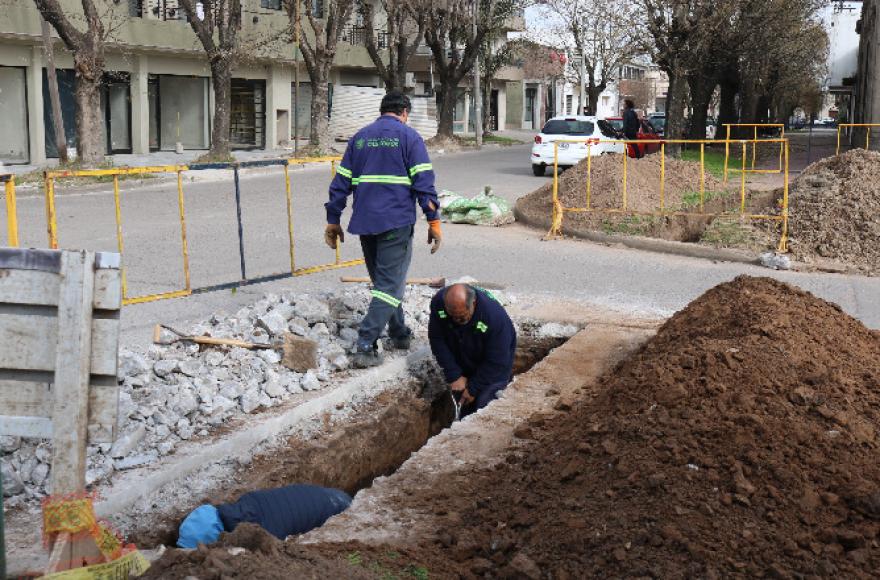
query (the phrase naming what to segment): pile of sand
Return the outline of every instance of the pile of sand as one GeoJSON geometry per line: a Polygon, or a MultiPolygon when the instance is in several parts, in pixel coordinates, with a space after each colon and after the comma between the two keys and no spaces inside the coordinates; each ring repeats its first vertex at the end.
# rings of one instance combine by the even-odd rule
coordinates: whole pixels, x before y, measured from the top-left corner
{"type": "Polygon", "coordinates": [[[826,260],[841,262],[873,275],[880,272],[880,153],[858,149],[837,156],[829,157],[810,165],[793,184],[790,195],[790,248],[796,258],[807,262],[826,260]]]}
{"type": "MultiPolygon", "coordinates": [[[[590,170],[586,159],[560,174],[558,194],[564,208],[586,208],[587,174],[591,175],[590,207],[598,209],[623,209],[623,155],[604,155],[592,158],[590,170]]],[[[699,237],[709,220],[695,217],[666,217],[617,215],[598,212],[594,213],[566,213],[565,228],[575,231],[598,231],[611,234],[640,235],[672,240],[691,241],[699,237]]],[[[661,158],[659,154],[652,154],[640,159],[627,158],[627,209],[636,212],[660,211],[660,188],[661,158]]],[[[696,212],[699,208],[700,174],[700,163],[666,157],[664,207],[668,210],[696,212]]],[[[532,224],[549,224],[552,213],[552,180],[548,180],[542,187],[518,200],[516,207],[517,215],[532,224]]],[[[723,211],[725,186],[707,171],[704,184],[706,211],[723,211]]]]}

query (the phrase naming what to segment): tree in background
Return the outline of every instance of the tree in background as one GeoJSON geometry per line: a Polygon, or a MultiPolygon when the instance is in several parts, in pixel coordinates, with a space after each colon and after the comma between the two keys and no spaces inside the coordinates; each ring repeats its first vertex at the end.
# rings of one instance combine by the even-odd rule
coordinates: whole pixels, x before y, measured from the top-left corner
{"type": "Polygon", "coordinates": [[[616,79],[620,67],[630,62],[642,52],[636,36],[640,27],[633,3],[626,0],[548,0],[546,4],[551,13],[555,16],[552,28],[567,50],[575,83],[580,84],[580,68],[575,64],[577,55],[581,55],[584,60],[586,93],[588,110],[597,111],[599,95],[616,79]]]}
{"type": "Polygon", "coordinates": [[[291,20],[291,29],[295,37],[300,39],[299,47],[309,76],[312,94],[311,98],[309,148],[316,154],[326,151],[330,145],[329,118],[329,76],[336,53],[339,39],[354,10],[357,0],[331,0],[304,3],[300,0],[286,0],[285,5],[291,20]]]}
{"type": "Polygon", "coordinates": [[[55,29],[67,48],[73,55],[75,75],[76,130],[78,147],[78,159],[85,165],[96,165],[103,162],[106,150],[105,121],[101,104],[101,92],[105,61],[105,46],[113,27],[112,23],[115,4],[108,0],[99,0],[100,8],[94,0],[81,0],[82,14],[65,12],[58,0],[35,0],[36,6],[45,20],[55,29]],[[84,29],[74,25],[73,21],[84,22],[84,29]]]}
{"type": "Polygon", "coordinates": [[[232,73],[242,54],[241,39],[242,8],[240,0],[178,0],[186,12],[190,24],[208,57],[214,92],[214,108],[211,143],[210,157],[222,160],[230,157],[231,99],[231,89],[232,73]]]}
{"type": "Polygon", "coordinates": [[[509,41],[496,32],[485,37],[480,55],[481,83],[483,122],[484,135],[491,134],[491,108],[489,104],[491,100],[492,86],[495,76],[503,67],[511,65],[516,61],[518,54],[524,45],[522,40],[509,41]]]}
{"type": "Polygon", "coordinates": [[[380,51],[376,30],[377,6],[374,0],[361,0],[360,7],[364,17],[365,39],[366,48],[387,91],[405,91],[406,72],[410,61],[417,51],[425,32],[427,4],[422,0],[378,0],[386,16],[386,45],[388,52],[387,64],[380,51]]]}
{"type": "Polygon", "coordinates": [[[473,67],[488,32],[503,29],[508,19],[522,7],[518,0],[444,0],[426,5],[426,23],[425,40],[432,53],[435,72],[439,81],[438,126],[437,138],[453,139],[454,110],[458,95],[458,86],[473,67]],[[473,15],[476,8],[477,14],[476,31],[473,30],[473,15]]]}

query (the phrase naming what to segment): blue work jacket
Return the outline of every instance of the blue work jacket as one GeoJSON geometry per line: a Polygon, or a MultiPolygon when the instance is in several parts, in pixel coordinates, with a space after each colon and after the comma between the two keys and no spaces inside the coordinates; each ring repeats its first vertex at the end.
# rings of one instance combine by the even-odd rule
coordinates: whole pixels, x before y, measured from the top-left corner
{"type": "Polygon", "coordinates": [[[502,305],[485,290],[476,289],[476,304],[474,313],[467,325],[456,325],[445,311],[445,300],[446,288],[435,294],[431,302],[428,334],[432,351],[449,384],[464,375],[468,380],[468,391],[476,398],[484,388],[499,384],[507,384],[511,377],[516,348],[516,332],[512,322],[502,305]]]}
{"type": "Polygon", "coordinates": [[[241,523],[249,522],[259,525],[276,537],[283,540],[288,536],[305,533],[322,525],[329,518],[347,509],[351,502],[351,498],[340,490],[304,484],[297,484],[275,489],[261,490],[247,493],[240,497],[235,503],[216,506],[225,531],[231,532],[241,523]]]}
{"type": "Polygon", "coordinates": [[[416,220],[416,202],[420,205],[428,220],[439,219],[439,205],[434,184],[435,177],[424,141],[417,132],[393,116],[383,115],[373,123],[363,128],[350,140],[329,190],[329,200],[325,205],[328,224],[339,224],[342,212],[346,208],[348,194],[353,193],[353,214],[348,227],[350,233],[356,235],[371,235],[414,224],[416,220]]]}

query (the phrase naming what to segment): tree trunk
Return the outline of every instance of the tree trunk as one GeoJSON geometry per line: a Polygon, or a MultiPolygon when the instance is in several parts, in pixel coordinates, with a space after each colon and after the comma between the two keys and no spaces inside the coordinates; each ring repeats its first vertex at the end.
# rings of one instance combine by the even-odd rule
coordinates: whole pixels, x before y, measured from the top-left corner
{"type": "MultiPolygon", "coordinates": [[[[686,104],[687,86],[686,79],[684,73],[676,72],[668,72],[669,80],[669,84],[666,117],[666,123],[664,137],[668,140],[676,140],[681,139],[684,119],[684,109],[686,104]]],[[[666,149],[669,154],[674,157],[680,157],[681,145],[672,143],[667,145],[666,149]]]]}
{"type": "Polygon", "coordinates": [[[697,73],[688,76],[688,84],[690,88],[692,107],[691,123],[690,127],[689,138],[696,140],[702,140],[706,139],[706,123],[708,115],[708,109],[714,90],[715,85],[713,80],[698,71],[697,73]]]}
{"type": "MultiPolygon", "coordinates": [[[[727,137],[727,130],[723,125],[737,123],[738,117],[736,107],[736,96],[739,89],[739,84],[736,79],[729,75],[724,75],[720,83],[720,100],[718,121],[717,128],[717,137],[724,139],[727,137]]],[[[734,136],[732,131],[731,136],[734,136]]]]}
{"type": "Polygon", "coordinates": [[[438,110],[438,126],[437,137],[454,138],[454,132],[453,127],[454,121],[454,113],[456,102],[456,84],[449,82],[445,79],[441,79],[440,100],[438,110]]]}
{"type": "Polygon", "coordinates": [[[48,22],[41,17],[41,28],[44,47],[44,55],[46,63],[46,70],[51,107],[56,148],[59,156],[60,164],[68,164],[68,156],[66,134],[64,128],[57,78],[54,56],[53,43],[48,22]]]}
{"type": "Polygon", "coordinates": [[[230,153],[231,107],[231,86],[233,62],[229,59],[216,59],[211,61],[212,84],[214,91],[214,111],[210,153],[210,157],[223,158],[228,157],[230,153]]]}
{"type": "Polygon", "coordinates": [[[328,70],[321,62],[317,69],[317,74],[312,83],[311,120],[309,146],[322,152],[328,151],[330,143],[328,110],[329,112],[328,70]]]}
{"type": "Polygon", "coordinates": [[[587,91],[588,97],[588,104],[589,110],[587,114],[595,115],[597,111],[599,97],[602,91],[598,87],[594,87],[590,86],[587,91]]]}
{"type": "Polygon", "coordinates": [[[84,49],[74,55],[76,74],[75,100],[76,104],[76,123],[78,147],[78,158],[84,166],[97,166],[104,162],[107,149],[105,135],[105,121],[101,104],[101,98],[103,59],[84,49]]]}

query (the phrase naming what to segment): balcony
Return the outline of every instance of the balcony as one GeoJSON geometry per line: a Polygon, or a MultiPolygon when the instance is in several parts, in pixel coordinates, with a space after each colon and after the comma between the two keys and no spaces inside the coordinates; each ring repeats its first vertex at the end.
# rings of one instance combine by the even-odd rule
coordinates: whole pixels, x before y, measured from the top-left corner
{"type": "MultiPolygon", "coordinates": [[[[128,0],[129,16],[166,21],[186,20],[187,16],[183,7],[179,5],[177,0],[128,0]]],[[[203,4],[197,3],[197,9],[201,9],[203,4]]]]}
{"type": "MultiPolygon", "coordinates": [[[[342,41],[353,46],[366,46],[367,36],[367,32],[366,27],[353,25],[345,28],[341,38],[342,41]]],[[[376,44],[378,49],[382,50],[388,48],[388,33],[384,31],[376,31],[376,44]]]]}

